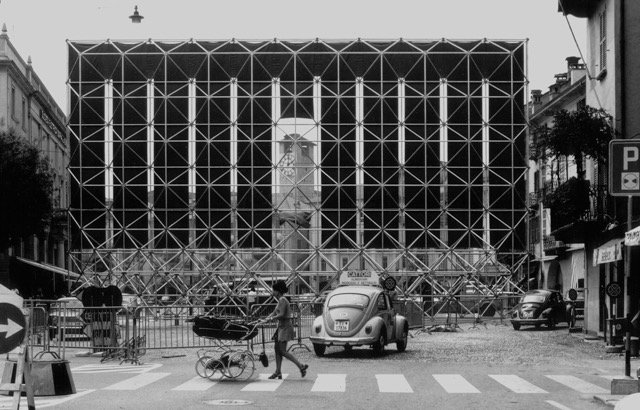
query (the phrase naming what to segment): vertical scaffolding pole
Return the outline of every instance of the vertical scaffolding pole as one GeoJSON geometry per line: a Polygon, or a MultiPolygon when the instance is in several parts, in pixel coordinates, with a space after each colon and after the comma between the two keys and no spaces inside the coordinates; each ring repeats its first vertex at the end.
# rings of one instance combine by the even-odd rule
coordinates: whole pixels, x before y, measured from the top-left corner
{"type": "Polygon", "coordinates": [[[188,248],[195,248],[196,235],[195,222],[196,185],[196,82],[195,78],[190,78],[188,84],[188,139],[187,143],[188,147],[188,189],[189,223],[189,231],[188,248]]]}
{"type": "Polygon", "coordinates": [[[146,87],[146,99],[147,103],[146,118],[146,126],[147,156],[146,160],[147,168],[147,230],[147,245],[148,249],[154,249],[154,228],[155,224],[154,205],[154,192],[155,188],[154,165],[155,152],[154,141],[154,115],[155,111],[154,90],[155,85],[153,79],[148,79],[146,87]]]}
{"type": "Polygon", "coordinates": [[[405,81],[403,77],[398,80],[398,92],[397,96],[398,100],[397,104],[398,118],[398,160],[399,166],[398,189],[399,219],[399,243],[402,248],[406,248],[405,215],[405,129],[405,81]]]}
{"type": "MultiPolygon", "coordinates": [[[[364,118],[364,81],[362,77],[357,77],[355,91],[355,117],[356,121],[355,136],[356,189],[356,242],[359,250],[361,250],[364,242],[364,189],[364,173],[363,169],[364,157],[364,126],[363,122],[364,118]]],[[[363,260],[359,259],[361,265],[363,260]]]]}
{"type": "Polygon", "coordinates": [[[104,119],[105,123],[104,134],[104,152],[105,176],[104,180],[105,186],[105,212],[106,216],[105,239],[105,246],[109,249],[113,249],[114,225],[113,207],[114,193],[113,146],[113,80],[107,78],[104,85],[104,119]]]}
{"type": "Polygon", "coordinates": [[[483,220],[483,235],[484,249],[488,251],[491,247],[490,205],[489,172],[490,139],[489,126],[489,121],[490,117],[489,108],[489,83],[487,79],[483,79],[482,82],[482,164],[483,186],[483,212],[482,216],[483,220]]]}
{"type": "Polygon", "coordinates": [[[439,136],[440,175],[440,227],[440,238],[443,247],[448,247],[448,180],[448,91],[447,79],[441,78],[439,86],[439,115],[440,119],[439,136]]]}

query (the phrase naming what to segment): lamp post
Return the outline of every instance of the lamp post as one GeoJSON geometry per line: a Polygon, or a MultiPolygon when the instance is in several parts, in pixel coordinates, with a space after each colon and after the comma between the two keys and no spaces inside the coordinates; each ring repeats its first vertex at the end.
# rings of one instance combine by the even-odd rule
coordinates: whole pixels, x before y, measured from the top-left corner
{"type": "Polygon", "coordinates": [[[136,23],[141,23],[141,21],[144,17],[138,13],[138,8],[137,4],[134,8],[134,10],[133,14],[129,16],[132,22],[133,23],[138,24],[136,23]]]}

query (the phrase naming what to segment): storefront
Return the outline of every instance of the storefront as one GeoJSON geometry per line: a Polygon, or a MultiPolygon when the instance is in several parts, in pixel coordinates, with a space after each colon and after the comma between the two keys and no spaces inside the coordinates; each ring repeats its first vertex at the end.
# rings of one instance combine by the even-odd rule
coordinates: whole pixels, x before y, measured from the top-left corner
{"type": "Polygon", "coordinates": [[[618,284],[622,289],[624,285],[623,238],[615,238],[594,249],[592,257],[592,267],[588,272],[586,279],[586,286],[585,309],[586,313],[585,322],[585,332],[602,336],[606,336],[607,319],[614,316],[621,318],[624,314],[623,292],[617,297],[607,296],[607,285],[618,284]]]}

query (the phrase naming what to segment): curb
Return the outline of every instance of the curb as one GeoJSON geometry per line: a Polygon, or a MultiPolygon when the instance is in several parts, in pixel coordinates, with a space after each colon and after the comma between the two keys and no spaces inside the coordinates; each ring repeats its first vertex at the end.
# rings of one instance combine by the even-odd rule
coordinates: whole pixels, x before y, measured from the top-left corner
{"type": "Polygon", "coordinates": [[[592,397],[597,401],[607,406],[612,408],[615,407],[616,403],[623,398],[627,396],[625,395],[596,395],[592,397]]]}

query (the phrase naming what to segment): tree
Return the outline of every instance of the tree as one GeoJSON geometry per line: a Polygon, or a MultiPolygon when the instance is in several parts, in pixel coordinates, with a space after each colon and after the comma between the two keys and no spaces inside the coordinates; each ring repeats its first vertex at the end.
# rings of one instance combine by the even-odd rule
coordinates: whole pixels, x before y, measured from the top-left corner
{"type": "Polygon", "coordinates": [[[53,210],[52,194],[53,190],[53,173],[47,161],[41,155],[38,149],[10,131],[0,133],[0,249],[6,248],[16,239],[40,233],[50,224],[53,210]]]}
{"type": "Polygon", "coordinates": [[[545,160],[550,157],[567,157],[571,156],[575,159],[578,179],[584,179],[585,172],[582,159],[589,157],[601,164],[606,164],[608,152],[608,143],[613,137],[614,131],[610,124],[610,116],[602,109],[596,109],[589,106],[585,106],[575,111],[559,110],[554,115],[554,122],[553,127],[541,126],[534,131],[537,142],[539,159],[545,160]]]}

